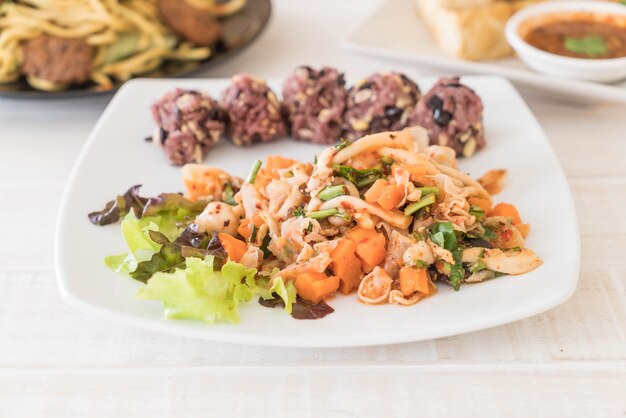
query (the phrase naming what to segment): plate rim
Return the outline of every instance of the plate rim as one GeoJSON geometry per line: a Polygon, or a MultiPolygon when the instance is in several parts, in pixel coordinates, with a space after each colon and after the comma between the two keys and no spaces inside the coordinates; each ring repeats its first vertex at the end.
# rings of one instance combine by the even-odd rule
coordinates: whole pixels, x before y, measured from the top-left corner
{"type": "MultiPolygon", "coordinates": [[[[437,68],[447,71],[455,71],[470,75],[486,74],[506,78],[517,84],[533,89],[548,89],[554,92],[553,85],[555,80],[564,87],[560,90],[575,89],[584,93],[579,96],[592,100],[621,104],[626,104],[626,87],[613,86],[609,84],[603,84],[570,79],[565,79],[561,77],[552,77],[535,72],[531,70],[512,68],[500,66],[492,61],[485,62],[464,60],[458,58],[445,56],[429,56],[422,54],[416,54],[398,49],[370,45],[354,40],[355,35],[362,30],[363,26],[390,3],[396,4],[394,0],[385,0],[370,14],[361,21],[340,41],[340,45],[343,49],[353,52],[371,56],[390,58],[422,65],[426,68],[437,68]]],[[[416,13],[412,13],[418,20],[419,18],[416,13]]],[[[569,101],[582,101],[570,98],[569,101]]]]}
{"type": "MultiPolygon", "coordinates": [[[[135,84],[152,83],[175,83],[186,79],[133,79],[123,85],[110,102],[98,120],[84,144],[73,166],[64,192],[56,221],[54,258],[55,262],[55,271],[60,294],[64,301],[82,312],[136,327],[173,335],[197,339],[256,346],[325,348],[348,347],[379,346],[422,341],[464,334],[515,322],[547,311],[567,301],[576,290],[579,278],[580,264],[580,230],[572,193],[559,160],[547,136],[519,93],[506,78],[494,75],[477,76],[469,74],[470,78],[495,79],[507,84],[511,91],[534,119],[551,154],[551,158],[559,169],[559,181],[563,183],[567,206],[572,220],[575,254],[575,262],[571,266],[570,273],[573,277],[568,286],[552,292],[546,297],[539,299],[540,303],[510,308],[503,313],[488,320],[480,319],[442,327],[425,335],[418,330],[414,333],[403,331],[385,335],[383,340],[379,335],[335,336],[329,341],[312,336],[304,336],[248,335],[240,333],[222,333],[208,326],[200,334],[196,329],[179,326],[176,321],[163,318],[157,321],[128,314],[117,310],[96,305],[82,299],[73,292],[66,280],[64,248],[62,244],[65,233],[63,227],[67,222],[68,207],[77,176],[92,145],[96,142],[99,131],[124,95],[125,90],[132,89],[135,84]]],[[[196,79],[200,83],[204,80],[215,81],[224,79],[196,79]]]]}

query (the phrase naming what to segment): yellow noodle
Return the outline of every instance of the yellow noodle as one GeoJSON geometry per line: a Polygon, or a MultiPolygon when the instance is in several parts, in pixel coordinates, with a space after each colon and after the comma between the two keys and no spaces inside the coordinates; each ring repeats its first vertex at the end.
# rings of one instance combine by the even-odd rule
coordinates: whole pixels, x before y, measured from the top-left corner
{"type": "MultiPolygon", "coordinates": [[[[176,60],[187,61],[207,59],[210,55],[212,49],[204,47],[194,47],[186,42],[181,42],[159,19],[155,0],[20,0],[16,2],[0,3],[0,83],[12,82],[21,76],[19,69],[22,61],[22,47],[25,42],[41,36],[48,35],[76,39],[83,39],[94,48],[93,68],[91,78],[93,82],[105,88],[112,85],[112,79],[125,80],[135,75],[151,71],[159,67],[164,60],[176,60]],[[135,53],[116,62],[108,63],[104,61],[108,51],[120,38],[120,34],[138,33],[135,53]]],[[[64,87],[31,77],[35,88],[54,90],[64,87]]],[[[231,8],[235,5],[245,4],[245,0],[235,0],[226,4],[227,8],[231,8]]]]}

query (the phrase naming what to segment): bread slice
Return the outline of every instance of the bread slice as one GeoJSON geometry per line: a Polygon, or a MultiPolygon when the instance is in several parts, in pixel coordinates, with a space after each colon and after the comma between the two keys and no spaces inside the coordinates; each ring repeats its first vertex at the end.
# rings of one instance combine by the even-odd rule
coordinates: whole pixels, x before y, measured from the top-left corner
{"type": "Polygon", "coordinates": [[[429,29],[439,47],[450,55],[463,59],[474,60],[492,59],[507,56],[513,52],[505,38],[504,29],[507,21],[513,13],[528,5],[543,0],[416,0],[418,12],[429,29]]]}

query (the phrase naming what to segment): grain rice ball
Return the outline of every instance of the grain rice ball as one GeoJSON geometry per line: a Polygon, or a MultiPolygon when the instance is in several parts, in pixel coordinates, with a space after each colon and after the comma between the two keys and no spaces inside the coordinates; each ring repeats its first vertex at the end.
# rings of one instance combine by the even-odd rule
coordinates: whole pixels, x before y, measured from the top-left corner
{"type": "Polygon", "coordinates": [[[417,84],[403,74],[391,72],[383,72],[374,74],[363,80],[351,88],[348,95],[347,108],[344,118],[344,134],[348,139],[355,140],[365,135],[379,132],[401,130],[407,126],[409,115],[420,98],[420,91],[417,84]]]}
{"type": "Polygon", "coordinates": [[[257,79],[247,74],[240,74],[232,77],[231,84],[223,93],[221,100],[221,105],[227,113],[229,121],[227,128],[227,136],[236,146],[248,146],[258,142],[267,142],[286,135],[287,129],[282,116],[282,107],[276,96],[263,80],[257,79]]]}
{"type": "Polygon", "coordinates": [[[328,144],[336,142],[341,136],[343,127],[343,116],[346,106],[347,92],[345,85],[344,75],[332,67],[324,67],[318,70],[304,65],[295,69],[293,73],[288,77],[283,86],[283,102],[289,123],[290,134],[292,138],[308,141],[319,144],[328,144]]]}
{"type": "Polygon", "coordinates": [[[212,147],[218,142],[225,131],[226,125],[226,114],[219,106],[217,102],[207,95],[193,90],[176,89],[162,96],[151,108],[153,118],[158,126],[152,139],[156,143],[163,146],[172,164],[179,165],[192,162],[200,163],[212,147]]]}
{"type": "Polygon", "coordinates": [[[461,83],[459,76],[449,78],[441,78],[423,98],[410,116],[410,124],[423,126],[429,132],[430,145],[441,145],[453,148],[458,156],[470,157],[478,150],[482,149],[486,144],[484,136],[483,120],[483,105],[481,99],[472,89],[461,83]]]}

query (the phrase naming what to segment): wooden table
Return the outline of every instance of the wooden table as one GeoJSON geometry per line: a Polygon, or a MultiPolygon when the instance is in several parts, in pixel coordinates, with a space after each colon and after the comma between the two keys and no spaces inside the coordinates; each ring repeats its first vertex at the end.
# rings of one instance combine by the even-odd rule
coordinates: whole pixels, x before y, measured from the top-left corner
{"type": "MultiPolygon", "coordinates": [[[[570,301],[548,312],[519,322],[471,334],[418,343],[355,349],[277,349],[210,343],[144,331],[83,314],[64,304],[57,291],[53,259],[54,230],[60,199],[74,161],[84,141],[107,101],[103,98],[37,102],[0,99],[0,417],[44,417],[199,416],[389,417],[438,415],[548,417],[624,417],[626,407],[626,107],[568,105],[527,96],[528,103],[546,131],[563,165],[575,198],[582,237],[582,263],[578,290],[570,301]]],[[[244,70],[268,77],[281,77],[298,64],[332,64],[355,76],[390,68],[417,74],[416,69],[404,64],[360,57],[341,51],[337,41],[375,6],[376,0],[314,1],[278,0],[270,27],[256,44],[239,57],[206,75],[223,77],[244,70]]]]}

